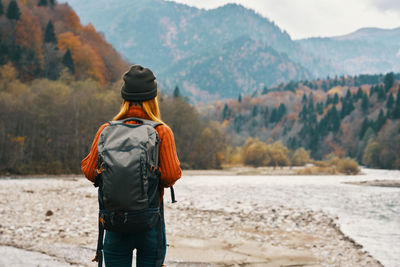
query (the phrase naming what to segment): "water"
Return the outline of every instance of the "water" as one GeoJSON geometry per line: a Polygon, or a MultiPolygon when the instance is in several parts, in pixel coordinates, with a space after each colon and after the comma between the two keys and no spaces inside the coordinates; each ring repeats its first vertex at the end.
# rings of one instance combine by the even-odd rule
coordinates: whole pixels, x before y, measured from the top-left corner
{"type": "Polygon", "coordinates": [[[341,230],[360,244],[373,256],[383,264],[388,267],[400,266],[400,188],[351,185],[342,183],[350,181],[383,180],[387,179],[400,181],[400,171],[362,169],[365,175],[349,176],[221,176],[201,176],[183,177],[184,181],[180,181],[175,185],[178,199],[196,199],[191,204],[198,208],[229,210],[232,202],[242,210],[249,211],[254,207],[280,205],[318,210],[322,210],[330,214],[334,217],[338,216],[341,230]],[[190,187],[188,191],[194,197],[179,195],[179,187],[190,187]]]}

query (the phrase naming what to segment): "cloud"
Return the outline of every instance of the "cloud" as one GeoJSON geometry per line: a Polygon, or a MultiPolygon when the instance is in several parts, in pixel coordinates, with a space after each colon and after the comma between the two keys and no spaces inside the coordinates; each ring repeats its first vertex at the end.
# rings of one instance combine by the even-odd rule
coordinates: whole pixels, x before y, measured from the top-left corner
{"type": "Polygon", "coordinates": [[[357,30],[364,27],[394,28],[400,26],[400,0],[314,0],[201,0],[172,0],[203,8],[214,8],[225,4],[234,2],[255,10],[260,14],[275,22],[280,28],[288,32],[293,39],[297,39],[309,37],[326,36],[334,36],[343,35],[357,30]]]}
{"type": "Polygon", "coordinates": [[[371,4],[380,10],[385,11],[389,11],[396,12],[400,13],[400,1],[398,0],[370,0],[371,4]]]}

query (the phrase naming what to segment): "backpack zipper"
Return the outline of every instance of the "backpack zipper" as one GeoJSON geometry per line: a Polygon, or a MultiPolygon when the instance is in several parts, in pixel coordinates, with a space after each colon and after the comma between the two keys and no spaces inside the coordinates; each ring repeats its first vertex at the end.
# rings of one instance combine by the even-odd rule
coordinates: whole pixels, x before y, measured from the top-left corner
{"type": "Polygon", "coordinates": [[[145,172],[146,170],[144,162],[142,156],[140,160],[141,168],[141,188],[142,196],[144,196],[145,195],[144,190],[144,184],[145,172]]]}

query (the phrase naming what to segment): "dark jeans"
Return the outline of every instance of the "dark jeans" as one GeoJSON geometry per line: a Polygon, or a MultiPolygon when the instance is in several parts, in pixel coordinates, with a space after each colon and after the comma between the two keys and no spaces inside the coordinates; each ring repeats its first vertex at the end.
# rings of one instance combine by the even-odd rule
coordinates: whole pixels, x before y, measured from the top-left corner
{"type": "Polygon", "coordinates": [[[132,262],[133,250],[136,249],[136,267],[159,267],[164,261],[166,253],[166,240],[164,219],[161,228],[163,238],[161,246],[162,250],[162,261],[157,262],[158,238],[157,239],[158,224],[152,229],[146,232],[134,234],[129,234],[106,231],[104,243],[104,259],[106,267],[132,267],[132,262]]]}

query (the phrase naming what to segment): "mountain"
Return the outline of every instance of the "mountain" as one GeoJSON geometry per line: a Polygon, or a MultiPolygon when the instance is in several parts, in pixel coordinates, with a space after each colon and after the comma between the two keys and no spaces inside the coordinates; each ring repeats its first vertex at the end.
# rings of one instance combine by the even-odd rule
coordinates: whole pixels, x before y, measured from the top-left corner
{"type": "Polygon", "coordinates": [[[120,55],[91,24],[83,26],[75,13],[70,6],[52,1],[20,0],[22,1],[2,1],[7,14],[0,14],[0,65],[9,64],[16,68],[18,78],[25,82],[38,78],[58,79],[63,70],[66,69],[78,79],[90,78],[98,81],[102,84],[119,80],[127,65],[120,55]]]}
{"type": "Polygon", "coordinates": [[[255,89],[263,90],[266,86],[291,80],[300,80],[312,77],[308,70],[299,64],[290,60],[286,54],[281,54],[274,49],[259,41],[254,40],[246,36],[244,36],[225,44],[213,51],[204,52],[198,55],[192,56],[173,64],[168,70],[161,73],[159,79],[165,82],[166,87],[173,88],[174,85],[181,84],[188,95],[195,99],[211,100],[226,98],[236,98],[239,94],[237,88],[241,88],[241,93],[246,94],[253,94],[255,89]]]}
{"type": "Polygon", "coordinates": [[[246,93],[252,94],[263,86],[270,87],[286,81],[308,78],[314,78],[347,74],[374,73],[383,73],[400,70],[399,51],[399,30],[363,29],[348,35],[329,38],[315,38],[293,41],[290,36],[273,22],[252,10],[236,4],[229,4],[210,10],[200,9],[171,1],[159,0],[143,0],[139,1],[123,0],[116,1],[98,0],[62,0],[74,7],[84,23],[93,23],[125,58],[131,62],[142,64],[155,71],[162,89],[171,91],[177,84],[183,93],[198,101],[218,97],[230,97],[246,93]],[[258,54],[266,50],[280,60],[267,62],[258,54]],[[259,46],[255,51],[237,52],[249,48],[240,39],[259,46]],[[248,55],[248,58],[229,56],[230,51],[232,55],[248,55]],[[265,71],[252,71],[263,66],[265,71]]]}
{"type": "Polygon", "coordinates": [[[341,36],[325,38],[311,38],[295,41],[303,47],[303,49],[313,53],[318,56],[327,59],[335,69],[336,74],[348,74],[353,75],[363,73],[400,72],[400,28],[390,29],[368,28],[362,28],[352,33],[341,36]]]}
{"type": "MultiPolygon", "coordinates": [[[[241,93],[253,92],[263,86],[271,86],[283,81],[318,75],[324,75],[331,69],[324,61],[301,49],[299,45],[291,40],[290,36],[272,22],[253,11],[236,4],[230,4],[211,10],[199,9],[170,1],[158,0],[147,0],[137,1],[123,0],[111,2],[104,0],[88,1],[66,0],[77,12],[84,22],[90,22],[98,29],[102,31],[108,40],[130,61],[148,66],[156,72],[159,82],[167,88],[171,89],[178,85],[188,95],[193,95],[193,88],[197,88],[203,92],[212,92],[221,97],[227,97],[236,96],[241,93]],[[229,56],[228,46],[232,48],[232,54],[237,54],[240,49],[247,49],[240,40],[248,40],[260,46],[268,47],[269,52],[273,50],[279,60],[259,64],[266,58],[258,57],[254,50],[249,52],[256,69],[258,65],[268,65],[268,70],[260,71],[252,74],[251,60],[229,56]],[[209,69],[209,62],[215,65],[211,68],[221,67],[218,75],[209,69]],[[215,86],[205,80],[207,73],[214,73],[210,78],[215,86]],[[171,70],[178,70],[177,74],[171,70]]],[[[205,94],[198,92],[198,96],[205,94]]]]}

